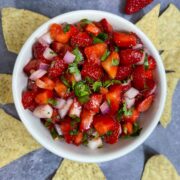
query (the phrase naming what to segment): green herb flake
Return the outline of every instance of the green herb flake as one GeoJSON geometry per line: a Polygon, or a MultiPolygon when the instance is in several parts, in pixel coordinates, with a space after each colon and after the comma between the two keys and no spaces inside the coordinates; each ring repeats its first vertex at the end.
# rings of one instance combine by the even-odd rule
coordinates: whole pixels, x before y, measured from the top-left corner
{"type": "Polygon", "coordinates": [[[88,137],[87,133],[85,133],[83,134],[82,143],[83,145],[87,145],[88,143],[88,137]]]}
{"type": "Polygon", "coordinates": [[[105,42],[97,37],[93,37],[93,44],[101,43],[105,42]]]}
{"type": "Polygon", "coordinates": [[[75,56],[75,58],[74,62],[78,63],[84,59],[84,58],[81,52],[78,48],[77,46],[72,52],[75,56]]]}
{"type": "Polygon", "coordinates": [[[86,82],[91,84],[95,82],[94,81],[92,78],[88,77],[86,77],[85,80],[86,82]]]}
{"type": "Polygon", "coordinates": [[[100,89],[101,86],[102,88],[102,82],[98,81],[97,81],[93,83],[93,88],[94,92],[98,92],[100,89]]]}
{"type": "Polygon", "coordinates": [[[68,87],[70,87],[70,84],[69,83],[64,76],[60,76],[62,77],[60,78],[64,85],[68,87]]]}
{"type": "Polygon", "coordinates": [[[83,104],[89,101],[90,97],[88,96],[81,96],[83,97],[78,97],[78,101],[83,104]]]}
{"type": "Polygon", "coordinates": [[[103,87],[107,88],[112,85],[115,84],[121,84],[121,81],[119,80],[108,80],[103,82],[103,87]]]}
{"type": "Polygon", "coordinates": [[[80,74],[80,72],[76,63],[73,63],[69,64],[69,65],[68,69],[71,74],[80,74]]]}
{"type": "Polygon", "coordinates": [[[112,62],[112,66],[118,66],[119,64],[119,60],[117,59],[113,59],[112,62]]]}
{"type": "Polygon", "coordinates": [[[113,132],[112,131],[108,131],[106,134],[107,136],[111,136],[113,132]]]}
{"type": "Polygon", "coordinates": [[[115,47],[114,51],[117,52],[119,52],[119,47],[115,46],[115,47]]]}
{"type": "Polygon", "coordinates": [[[149,69],[148,56],[149,55],[145,54],[144,66],[145,70],[149,69]]]}
{"type": "Polygon", "coordinates": [[[74,129],[69,132],[71,136],[72,135],[77,135],[78,134],[78,130],[76,129],[74,129]]]}
{"type": "Polygon", "coordinates": [[[107,102],[110,107],[111,103],[110,99],[107,98],[107,102]]]}
{"type": "Polygon", "coordinates": [[[54,106],[58,105],[57,104],[57,101],[54,99],[50,98],[49,100],[48,98],[48,103],[54,106]]]}
{"type": "Polygon", "coordinates": [[[105,33],[100,33],[100,35],[99,33],[97,37],[102,40],[104,41],[108,39],[108,35],[105,33]]]}
{"type": "Polygon", "coordinates": [[[118,110],[117,116],[117,120],[120,122],[124,112],[123,113],[123,108],[119,109],[121,110],[118,110]]]}
{"type": "Polygon", "coordinates": [[[133,133],[129,136],[134,137],[139,136],[142,130],[142,128],[140,128],[139,124],[135,122],[133,125],[133,133]]]}
{"type": "Polygon", "coordinates": [[[101,61],[105,61],[109,55],[110,53],[110,51],[106,50],[102,57],[101,56],[101,61]]]}
{"type": "Polygon", "coordinates": [[[63,32],[65,33],[69,31],[70,30],[70,26],[71,25],[67,24],[63,27],[63,32]]]}
{"type": "Polygon", "coordinates": [[[132,110],[130,108],[128,111],[126,103],[123,103],[123,111],[125,116],[131,116],[132,114],[132,110]]]}
{"type": "Polygon", "coordinates": [[[76,96],[79,97],[87,96],[91,93],[90,92],[89,86],[82,81],[80,81],[76,83],[74,87],[74,91],[76,96]]]}
{"type": "Polygon", "coordinates": [[[58,133],[56,132],[55,128],[52,128],[50,131],[50,133],[53,139],[56,139],[58,137],[58,133]]]}
{"type": "Polygon", "coordinates": [[[52,123],[52,119],[51,118],[47,118],[46,121],[52,123]]]}
{"type": "Polygon", "coordinates": [[[82,19],[80,22],[84,24],[89,24],[93,21],[91,21],[87,19],[82,19]]]}

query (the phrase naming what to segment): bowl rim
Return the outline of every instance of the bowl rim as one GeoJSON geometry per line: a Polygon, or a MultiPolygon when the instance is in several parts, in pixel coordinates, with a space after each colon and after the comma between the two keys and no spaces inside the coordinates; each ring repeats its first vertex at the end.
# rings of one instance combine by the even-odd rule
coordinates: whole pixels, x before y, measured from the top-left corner
{"type": "Polygon", "coordinates": [[[164,108],[166,96],[166,88],[167,90],[166,79],[165,70],[160,56],[159,53],[154,46],[147,36],[136,26],[132,23],[124,18],[106,11],[92,10],[75,10],[77,11],[73,11],[61,14],[51,19],[36,29],[26,41],[20,51],[16,59],[16,61],[14,67],[12,81],[12,87],[14,103],[19,116],[26,128],[36,141],[42,145],[44,147],[53,153],[61,157],[81,162],[91,162],[89,163],[98,162],[103,162],[112,160],[123,156],[129,153],[134,150],[144,142],[150,135],[157,125],[159,121],[164,108]],[[83,15],[84,14],[93,13],[97,14],[102,15],[106,18],[107,16],[117,18],[123,22],[123,23],[127,23],[131,25],[140,35],[142,39],[146,39],[151,49],[158,58],[159,63],[160,67],[159,71],[161,72],[160,79],[162,81],[162,85],[163,87],[161,91],[161,105],[157,111],[152,123],[150,125],[146,130],[146,131],[143,136],[141,136],[136,140],[129,145],[126,149],[120,150],[116,152],[109,153],[93,158],[91,157],[89,158],[87,153],[86,157],[85,159],[83,154],[83,156],[79,154],[75,156],[67,153],[63,151],[57,151],[57,149],[48,144],[44,138],[40,138],[28,125],[24,120],[23,115],[23,111],[21,111],[20,106],[18,103],[18,99],[16,91],[16,86],[17,73],[20,69],[19,68],[20,63],[18,59],[21,59],[21,56],[28,45],[29,40],[35,37],[35,36],[39,31],[39,35],[44,30],[46,26],[54,22],[58,22],[59,18],[63,18],[63,16],[67,16],[75,14],[79,14],[78,13],[83,15]]]}

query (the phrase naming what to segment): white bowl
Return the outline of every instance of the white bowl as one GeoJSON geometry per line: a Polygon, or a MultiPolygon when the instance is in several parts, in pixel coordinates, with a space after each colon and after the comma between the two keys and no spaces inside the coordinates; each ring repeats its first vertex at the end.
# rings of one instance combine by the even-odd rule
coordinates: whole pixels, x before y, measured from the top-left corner
{"type": "Polygon", "coordinates": [[[19,115],[22,121],[29,132],[39,143],[50,151],[59,156],[73,160],[83,162],[102,162],[114,159],[122,156],[127,154],[136,148],[144,142],[152,132],[155,128],[159,120],[163,110],[165,101],[166,93],[166,83],[165,70],[158,52],[152,43],[143,32],[130,22],[116,15],[109,13],[101,11],[89,10],[81,10],[67,13],[60,15],[50,20],[37,29],[28,39],[22,48],[16,60],[16,61],[13,73],[13,90],[14,102],[19,115]],[[21,102],[21,97],[22,91],[26,88],[27,82],[27,76],[23,72],[23,67],[25,66],[32,56],[32,46],[36,39],[46,32],[47,32],[49,25],[53,23],[64,23],[62,22],[74,23],[85,18],[96,21],[98,21],[105,18],[111,23],[115,30],[121,30],[134,32],[140,37],[142,41],[149,51],[152,56],[156,59],[157,64],[156,75],[156,79],[158,86],[155,100],[152,106],[143,116],[140,120],[140,124],[143,128],[141,135],[133,139],[125,140],[121,140],[117,143],[113,145],[105,144],[104,148],[93,150],[87,148],[82,146],[77,147],[73,145],[68,144],[64,142],[54,141],[48,131],[43,125],[38,118],[37,118],[29,111],[24,109],[21,102]]]}

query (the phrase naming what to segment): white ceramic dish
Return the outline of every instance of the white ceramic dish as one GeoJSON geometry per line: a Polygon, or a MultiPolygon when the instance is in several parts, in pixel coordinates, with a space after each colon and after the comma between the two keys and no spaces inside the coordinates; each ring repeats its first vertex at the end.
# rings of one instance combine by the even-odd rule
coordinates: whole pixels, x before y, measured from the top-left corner
{"type": "Polygon", "coordinates": [[[157,51],[154,46],[144,33],[143,33],[134,25],[130,22],[116,15],[109,13],[101,11],[89,10],[83,10],[79,11],[75,11],[63,14],[56,17],[50,20],[37,29],[29,38],[24,45],[21,50],[16,60],[16,61],[13,73],[13,90],[14,102],[19,115],[22,121],[29,132],[39,143],[50,151],[59,156],[73,160],[83,162],[102,162],[114,159],[122,156],[127,154],[132,151],[144,142],[152,132],[155,128],[159,120],[163,110],[165,101],[166,93],[166,82],[165,71],[163,66],[162,61],[157,51]],[[116,30],[121,30],[134,32],[140,37],[142,41],[149,51],[152,56],[156,59],[157,63],[156,75],[156,79],[158,86],[155,101],[151,109],[146,112],[140,120],[140,123],[143,128],[140,136],[133,139],[119,141],[117,144],[111,145],[106,144],[102,149],[92,150],[82,146],[77,147],[63,142],[58,141],[54,141],[46,128],[42,124],[39,119],[34,116],[30,111],[24,109],[21,102],[21,97],[22,91],[26,88],[27,82],[27,77],[23,72],[23,68],[27,63],[30,59],[32,55],[32,46],[36,39],[46,32],[47,32],[49,25],[53,23],[64,23],[62,22],[74,23],[84,18],[87,18],[91,20],[98,21],[105,17],[109,21],[116,30]]]}

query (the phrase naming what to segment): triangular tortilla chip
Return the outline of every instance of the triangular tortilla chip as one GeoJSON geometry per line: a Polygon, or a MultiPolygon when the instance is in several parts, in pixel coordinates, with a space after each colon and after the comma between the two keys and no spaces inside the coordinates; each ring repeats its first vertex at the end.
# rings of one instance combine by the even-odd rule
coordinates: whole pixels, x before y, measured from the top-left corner
{"type": "Polygon", "coordinates": [[[158,28],[159,46],[159,50],[165,50],[177,48],[180,48],[180,11],[172,4],[170,4],[166,11],[159,17],[158,24],[158,28]]]}
{"type": "Polygon", "coordinates": [[[13,103],[12,90],[12,75],[4,74],[0,74],[0,104],[4,104],[13,103]]]}
{"type": "Polygon", "coordinates": [[[156,155],[152,157],[147,161],[147,162],[145,166],[144,172],[143,173],[142,180],[180,180],[180,177],[177,172],[175,168],[172,164],[165,156],[161,155],[156,155]]]}
{"type": "Polygon", "coordinates": [[[106,179],[103,173],[100,169],[97,164],[87,163],[80,163],[72,161],[65,159],[62,163],[60,167],[57,171],[54,177],[53,176],[53,180],[104,180],[106,179]]]}
{"type": "Polygon", "coordinates": [[[4,110],[0,109],[0,167],[2,167],[6,165],[12,161],[28,153],[41,147],[29,134],[21,122],[9,115],[4,112],[4,110]]]}
{"type": "Polygon", "coordinates": [[[9,51],[16,53],[18,53],[20,50],[22,46],[30,35],[41,25],[47,21],[49,20],[49,18],[40,14],[27,10],[22,9],[8,8],[3,8],[2,11],[2,25],[3,33],[6,45],[9,51]]]}
{"type": "Polygon", "coordinates": [[[157,49],[159,44],[157,34],[158,36],[158,19],[160,8],[160,4],[157,5],[148,13],[139,21],[136,24],[149,38],[153,43],[156,47],[157,49]]]}

